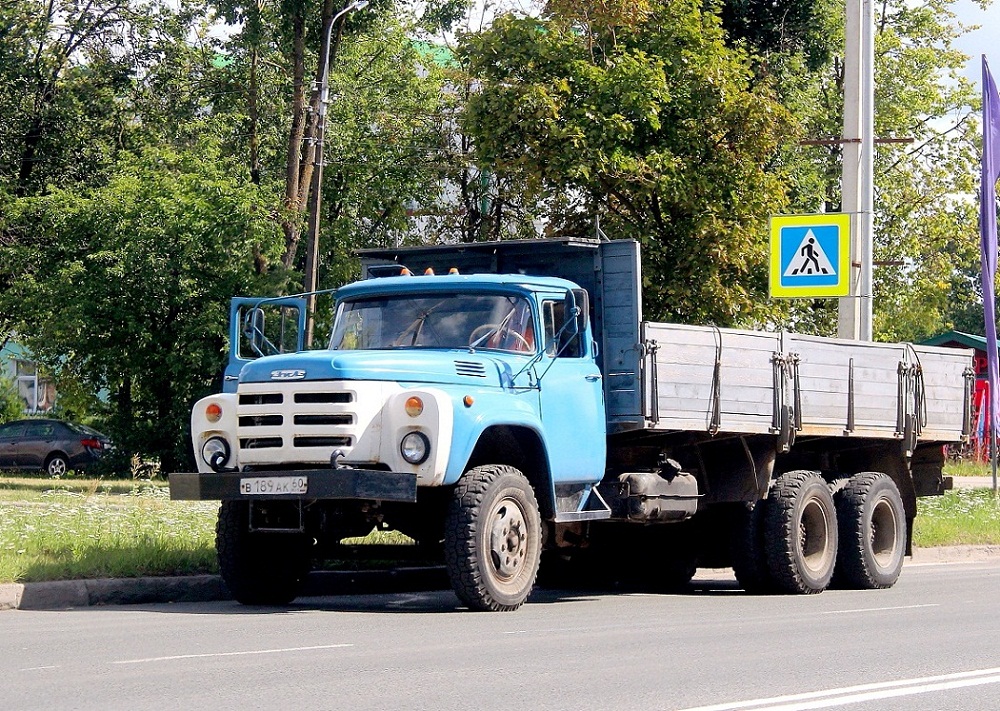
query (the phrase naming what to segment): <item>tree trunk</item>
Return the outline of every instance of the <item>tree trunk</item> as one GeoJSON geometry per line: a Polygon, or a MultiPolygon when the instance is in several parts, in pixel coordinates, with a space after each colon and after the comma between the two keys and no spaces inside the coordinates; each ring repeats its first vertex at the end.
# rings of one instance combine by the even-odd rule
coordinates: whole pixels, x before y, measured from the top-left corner
{"type": "MultiPolygon", "coordinates": [[[[323,67],[317,66],[314,83],[307,106],[305,86],[305,17],[299,14],[295,16],[293,50],[293,61],[294,69],[293,82],[292,122],[287,149],[286,164],[286,188],[285,203],[289,213],[285,226],[286,248],[282,263],[288,270],[294,267],[302,232],[303,218],[310,202],[310,189],[319,149],[316,140],[318,129],[318,115],[323,67]]],[[[320,57],[328,53],[331,64],[338,52],[342,36],[342,20],[335,33],[327,31],[337,8],[336,0],[325,0],[322,12],[320,57]],[[331,37],[331,46],[327,49],[327,37],[331,37]]]]}

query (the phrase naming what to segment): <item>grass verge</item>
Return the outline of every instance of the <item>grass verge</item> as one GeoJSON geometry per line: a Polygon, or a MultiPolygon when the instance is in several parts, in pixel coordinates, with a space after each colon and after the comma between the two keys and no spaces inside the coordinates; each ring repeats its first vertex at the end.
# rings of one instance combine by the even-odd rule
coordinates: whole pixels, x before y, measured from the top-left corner
{"type": "MultiPolygon", "coordinates": [[[[213,544],[217,502],[170,501],[166,485],[161,482],[138,482],[127,480],[48,479],[35,476],[0,476],[0,583],[111,577],[135,577],[149,575],[177,575],[218,572],[213,544]]],[[[939,497],[920,498],[914,543],[920,547],[966,544],[1000,544],[1000,503],[988,489],[956,490],[939,497]]],[[[350,543],[402,543],[399,534],[375,532],[366,538],[350,543]]]]}
{"type": "Polygon", "coordinates": [[[929,497],[918,499],[918,515],[915,522],[914,544],[919,547],[931,547],[949,545],[969,545],[1000,544],[1000,499],[994,496],[990,489],[957,489],[947,492],[942,497],[929,497]]]}
{"type": "Polygon", "coordinates": [[[22,477],[1,477],[0,482],[0,583],[110,577],[134,577],[146,575],[180,575],[215,571],[214,528],[217,504],[212,502],[171,502],[165,485],[131,481],[57,480],[22,477]]]}

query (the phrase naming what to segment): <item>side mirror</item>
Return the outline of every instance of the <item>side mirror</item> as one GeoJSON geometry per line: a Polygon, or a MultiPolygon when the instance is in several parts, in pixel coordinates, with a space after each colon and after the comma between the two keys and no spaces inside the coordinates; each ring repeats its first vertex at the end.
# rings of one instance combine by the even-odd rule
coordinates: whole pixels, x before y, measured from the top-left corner
{"type": "Polygon", "coordinates": [[[577,304],[575,290],[571,290],[566,292],[563,311],[564,323],[560,329],[564,339],[569,339],[576,335],[579,331],[579,316],[580,310],[577,304]]]}
{"type": "Polygon", "coordinates": [[[575,305],[578,310],[576,313],[576,333],[582,333],[587,330],[589,323],[589,296],[587,290],[582,289],[575,289],[571,291],[575,300],[575,305]]]}

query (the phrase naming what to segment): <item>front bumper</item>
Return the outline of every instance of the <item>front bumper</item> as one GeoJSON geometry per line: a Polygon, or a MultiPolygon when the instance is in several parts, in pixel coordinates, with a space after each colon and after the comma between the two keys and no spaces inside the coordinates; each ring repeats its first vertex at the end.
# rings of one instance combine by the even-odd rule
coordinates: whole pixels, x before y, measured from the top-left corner
{"type": "Polygon", "coordinates": [[[213,500],[266,499],[289,500],[340,499],[417,502],[417,474],[346,468],[342,469],[326,469],[250,472],[169,473],[170,499],[175,500],[213,500]],[[307,492],[299,494],[243,494],[240,485],[242,479],[261,477],[303,477],[307,479],[307,492]]]}

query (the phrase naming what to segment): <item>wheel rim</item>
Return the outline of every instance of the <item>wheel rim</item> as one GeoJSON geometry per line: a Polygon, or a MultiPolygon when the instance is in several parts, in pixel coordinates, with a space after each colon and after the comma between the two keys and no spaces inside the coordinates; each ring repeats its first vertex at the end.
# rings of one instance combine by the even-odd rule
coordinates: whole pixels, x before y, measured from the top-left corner
{"type": "Polygon", "coordinates": [[[878,566],[882,568],[890,567],[895,559],[898,537],[897,525],[895,512],[890,502],[883,498],[878,500],[873,509],[870,527],[870,542],[873,559],[878,566]]]}
{"type": "Polygon", "coordinates": [[[491,512],[488,544],[492,573],[499,583],[510,583],[524,570],[528,549],[528,539],[525,512],[517,501],[506,496],[498,501],[491,512]]]}
{"type": "Polygon", "coordinates": [[[58,457],[51,460],[48,466],[48,472],[50,476],[60,476],[66,473],[66,465],[65,461],[58,457]]]}
{"type": "Polygon", "coordinates": [[[800,534],[799,541],[803,565],[813,575],[822,575],[830,566],[832,559],[832,548],[830,544],[830,529],[827,510],[818,499],[811,498],[804,505],[800,521],[800,534]]]}

